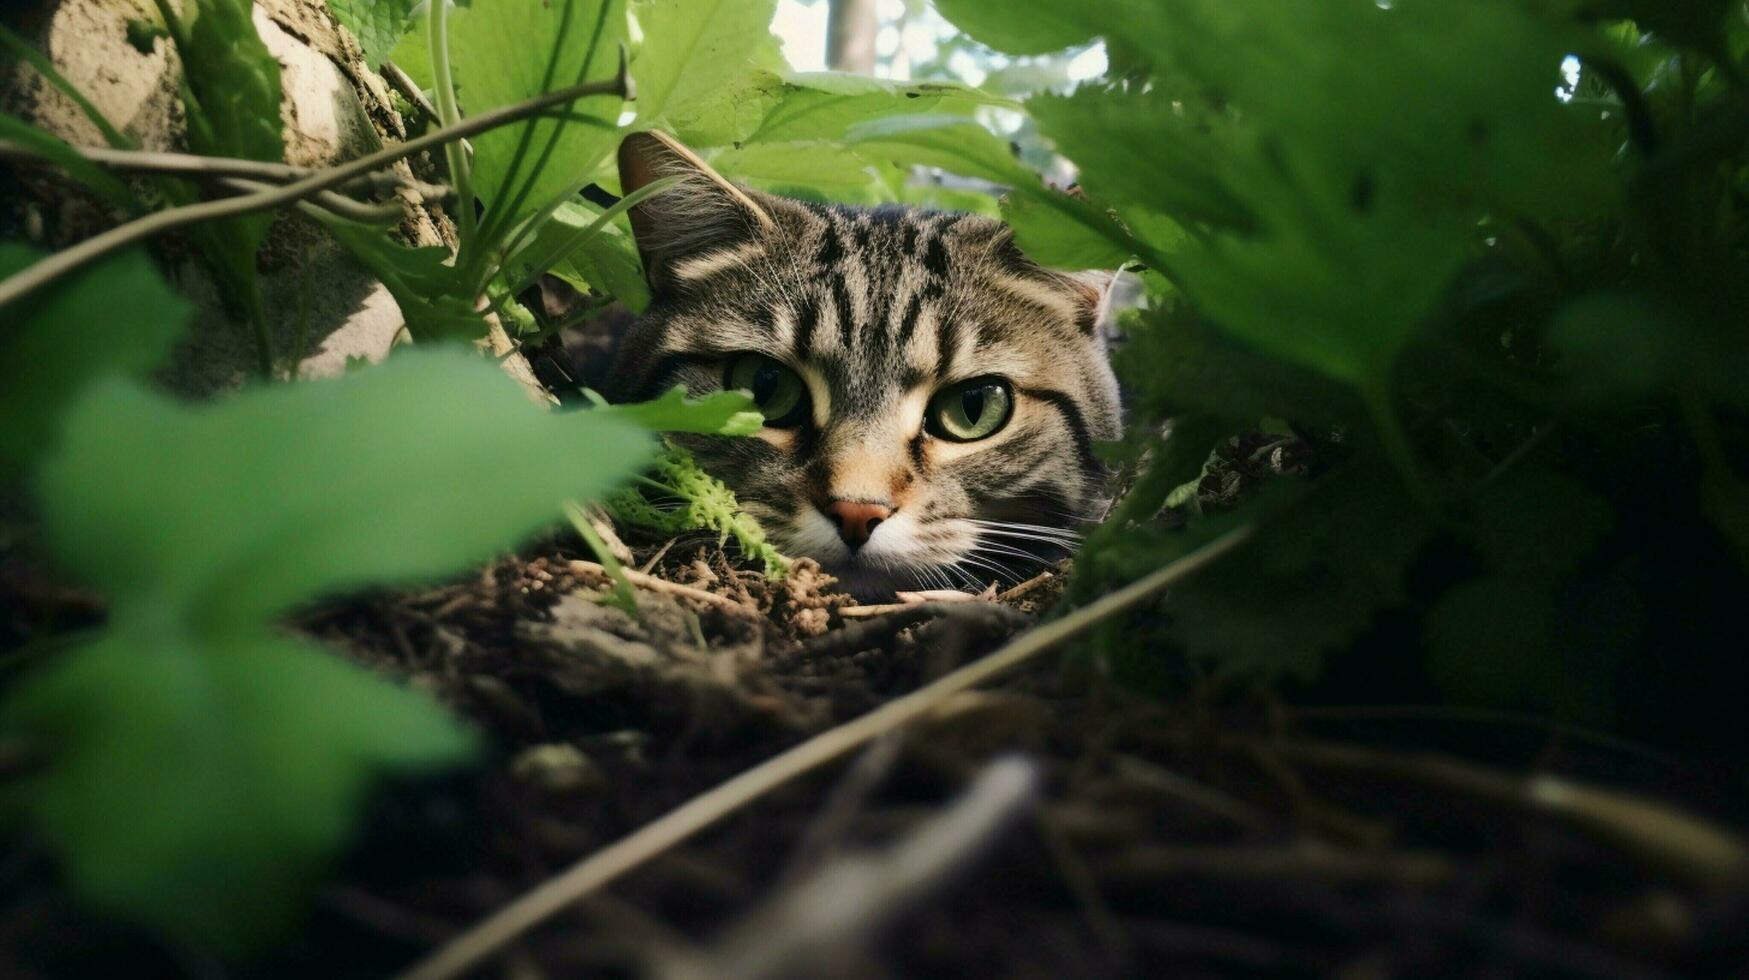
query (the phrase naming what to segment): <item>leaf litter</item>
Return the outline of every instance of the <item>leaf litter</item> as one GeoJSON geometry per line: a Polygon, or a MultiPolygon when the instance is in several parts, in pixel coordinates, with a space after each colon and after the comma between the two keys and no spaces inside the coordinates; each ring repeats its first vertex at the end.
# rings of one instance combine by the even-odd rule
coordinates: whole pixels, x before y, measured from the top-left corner
{"type": "MultiPolygon", "coordinates": [[[[817,948],[798,940],[773,975],[1301,975],[1360,969],[1380,975],[1463,975],[1486,969],[1580,976],[1726,975],[1743,952],[1741,875],[1685,877],[1585,825],[1444,778],[1445,746],[1405,724],[1297,716],[1268,696],[1163,702],[1109,683],[1073,649],[1064,658],[947,702],[927,722],[877,743],[848,765],[796,781],[572,908],[518,942],[510,955],[545,976],[716,975],[746,960],[749,922],[761,927],[858,861],[880,870],[880,854],[905,854],[984,767],[1017,754],[1035,766],[1040,790],[929,883],[880,913],[881,930],[817,948]]],[[[805,559],[781,581],[719,546],[714,534],[631,541],[632,566],[666,587],[639,587],[636,618],[599,600],[611,585],[576,539],[556,536],[440,588],[358,595],[299,613],[294,629],[437,698],[486,736],[490,757],[468,771],[388,785],[296,940],[244,968],[243,976],[378,976],[395,971],[552,874],[746,768],[988,653],[1050,611],[1066,567],[988,601],[912,603],[868,617],[805,559]]],[[[1641,792],[1681,797],[1697,774],[1613,745],[1501,726],[1479,771],[1513,782],[1528,770],[1572,777],[1635,772],[1641,792]]],[[[169,966],[171,951],[43,897],[46,868],[26,857],[7,893],[36,917],[14,918],[4,945],[21,962],[42,962],[47,937],[102,937],[108,952],[169,966]]],[[[1219,511],[1246,487],[1304,471],[1310,450],[1296,440],[1253,434],[1219,448],[1198,483],[1197,505],[1219,511]]]]}

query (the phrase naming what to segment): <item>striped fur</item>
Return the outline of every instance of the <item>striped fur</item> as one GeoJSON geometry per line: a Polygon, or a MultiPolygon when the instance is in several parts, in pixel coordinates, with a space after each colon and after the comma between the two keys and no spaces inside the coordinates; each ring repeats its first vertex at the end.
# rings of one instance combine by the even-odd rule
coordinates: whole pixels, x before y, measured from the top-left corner
{"type": "Polygon", "coordinates": [[[621,163],[627,190],[657,176],[681,175],[681,191],[654,197],[632,215],[656,296],[625,342],[615,372],[618,399],[648,399],[679,383],[697,395],[721,388],[726,359],[740,352],[761,352],[799,373],[812,399],[812,421],[795,429],[765,429],[757,439],[686,437],[680,441],[729,485],[787,553],[815,557],[854,591],[867,597],[913,588],[969,587],[1030,573],[1029,566],[1064,554],[1077,524],[1096,518],[1103,506],[1104,472],[1093,446],[1119,434],[1119,398],[1095,322],[1100,290],[1095,282],[1042,269],[1021,255],[1003,223],[980,217],[887,206],[869,209],[818,205],[733,189],[692,158],[662,157],[667,140],[638,147],[647,160],[621,163]],[[985,374],[1006,378],[1017,394],[1013,420],[988,439],[964,444],[937,438],[923,429],[929,397],[946,385],[985,374]],[[860,550],[847,547],[822,509],[833,499],[876,502],[893,510],[860,550]]]}

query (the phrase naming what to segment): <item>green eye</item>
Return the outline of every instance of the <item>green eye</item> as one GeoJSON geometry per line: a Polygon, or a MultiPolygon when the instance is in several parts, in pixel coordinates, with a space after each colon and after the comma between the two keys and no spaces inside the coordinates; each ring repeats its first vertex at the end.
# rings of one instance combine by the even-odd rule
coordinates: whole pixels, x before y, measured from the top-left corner
{"type": "Polygon", "coordinates": [[[1012,389],[1008,382],[994,377],[981,377],[958,383],[941,390],[932,398],[926,413],[925,426],[933,435],[953,441],[968,442],[986,438],[1003,428],[1012,416],[1014,404],[1012,389]]]}
{"type": "Polygon", "coordinates": [[[725,371],[724,388],[748,391],[770,427],[789,428],[800,425],[807,417],[809,405],[805,385],[795,372],[772,358],[760,354],[744,353],[731,358],[725,371]]]}

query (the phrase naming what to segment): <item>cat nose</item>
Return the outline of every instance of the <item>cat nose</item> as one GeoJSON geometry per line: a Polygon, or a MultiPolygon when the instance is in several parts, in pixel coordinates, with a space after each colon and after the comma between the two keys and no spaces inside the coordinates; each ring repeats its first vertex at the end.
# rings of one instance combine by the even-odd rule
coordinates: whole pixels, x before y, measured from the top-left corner
{"type": "Polygon", "coordinates": [[[837,523],[840,537],[854,550],[867,542],[875,527],[893,514],[891,508],[875,502],[848,500],[833,500],[824,507],[825,514],[837,523]]]}

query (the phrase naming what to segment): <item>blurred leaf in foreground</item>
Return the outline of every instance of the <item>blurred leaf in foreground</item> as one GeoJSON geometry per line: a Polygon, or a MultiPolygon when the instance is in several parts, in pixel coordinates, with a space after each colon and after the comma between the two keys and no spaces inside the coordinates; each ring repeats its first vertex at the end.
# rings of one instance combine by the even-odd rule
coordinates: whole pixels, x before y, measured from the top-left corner
{"type": "Polygon", "coordinates": [[[321,881],[372,776],[379,771],[454,763],[466,757],[474,741],[427,698],[382,682],[326,651],[260,632],[206,638],[187,633],[172,619],[135,615],[117,620],[98,643],[65,654],[17,688],[0,709],[0,726],[11,736],[52,749],[52,762],[42,774],[19,786],[38,830],[56,846],[79,893],[110,911],[151,924],[185,939],[233,952],[270,938],[299,914],[307,889],[321,881]]]}
{"type": "MultiPolygon", "coordinates": [[[[33,293],[5,311],[5,322],[0,328],[0,462],[20,468],[50,447],[63,412],[90,380],[110,373],[142,374],[163,364],[188,319],[190,306],[165,284],[142,249],[135,248],[112,256],[33,293]]],[[[36,250],[20,244],[0,243],[0,278],[18,272],[44,257],[36,250]]]]}
{"type": "Polygon", "coordinates": [[[253,390],[216,405],[184,406],[118,379],[93,386],[70,411],[60,451],[41,468],[38,490],[49,546],[67,571],[111,596],[110,619],[99,638],[24,679],[0,709],[0,728],[44,752],[49,763],[18,802],[58,846],[82,894],[108,908],[229,949],[282,929],[344,831],[366,776],[381,765],[431,764],[457,758],[468,744],[433,705],[274,634],[270,619],[301,603],[348,588],[418,581],[462,570],[554,520],[565,498],[597,499],[651,458],[655,443],[645,428],[607,413],[555,415],[532,405],[496,366],[459,350],[404,352],[380,367],[331,381],[253,390]]]}

